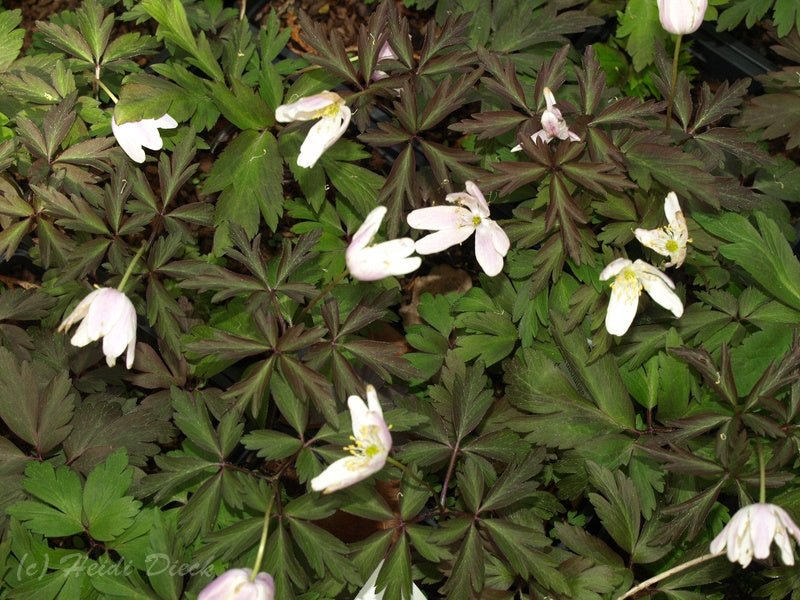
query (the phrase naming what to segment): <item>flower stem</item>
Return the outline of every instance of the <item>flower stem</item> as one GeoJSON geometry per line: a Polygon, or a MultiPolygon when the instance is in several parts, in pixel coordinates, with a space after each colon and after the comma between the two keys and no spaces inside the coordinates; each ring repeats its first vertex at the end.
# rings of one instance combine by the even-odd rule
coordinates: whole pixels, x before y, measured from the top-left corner
{"type": "Polygon", "coordinates": [[[264,519],[262,527],[262,531],[257,554],[250,578],[251,582],[255,581],[260,569],[262,561],[264,556],[269,527],[269,522],[271,515],[272,508],[275,497],[277,493],[277,489],[270,498],[267,508],[265,512],[264,519]]]}
{"type": "Polygon", "coordinates": [[[124,293],[124,288],[132,272],[135,265],[144,252],[148,244],[144,243],[139,249],[129,264],[124,274],[122,279],[118,285],[117,290],[124,293]]]}
{"type": "Polygon", "coordinates": [[[672,120],[673,105],[678,74],[678,65],[680,50],[683,35],[678,35],[674,51],[670,89],[667,111],[665,132],[669,133],[672,120]]]}
{"type": "Polygon", "coordinates": [[[299,314],[299,318],[301,318],[310,312],[313,307],[328,294],[332,288],[342,280],[348,273],[348,269],[345,268],[342,273],[332,279],[320,292],[299,314]]]}
{"type": "Polygon", "coordinates": [[[245,19],[246,13],[247,0],[240,0],[239,20],[242,21],[245,19]]]}
{"type": "Polygon", "coordinates": [[[623,595],[618,597],[617,600],[623,600],[636,594],[642,590],[671,576],[686,569],[700,564],[718,556],[718,554],[713,554],[709,553],[699,557],[678,565],[647,580],[632,588],[623,595]]]}
{"type": "Polygon", "coordinates": [[[396,467],[411,478],[417,482],[425,486],[431,493],[435,498],[436,493],[430,484],[426,481],[417,476],[411,469],[393,457],[389,456],[386,460],[390,464],[396,467]]]}
{"type": "Polygon", "coordinates": [[[118,97],[103,83],[101,79],[96,79],[96,80],[98,84],[107,94],[115,104],[119,101],[118,97]]]}
{"type": "Polygon", "coordinates": [[[757,441],[756,444],[759,463],[760,484],[759,491],[759,502],[763,504],[766,500],[766,485],[765,462],[762,448],[760,442],[757,441]]]}

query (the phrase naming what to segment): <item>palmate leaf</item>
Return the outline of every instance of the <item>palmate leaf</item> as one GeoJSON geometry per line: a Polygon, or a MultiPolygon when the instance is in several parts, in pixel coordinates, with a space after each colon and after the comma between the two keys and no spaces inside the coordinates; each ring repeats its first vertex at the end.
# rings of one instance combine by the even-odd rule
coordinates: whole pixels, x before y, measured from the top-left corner
{"type": "Polygon", "coordinates": [[[541,352],[524,348],[506,365],[505,378],[507,386],[507,398],[511,404],[522,411],[534,415],[515,421],[514,430],[529,432],[528,439],[540,444],[560,448],[571,448],[581,445],[587,440],[606,434],[621,432],[624,428],[586,399],[575,388],[566,374],[541,352]]]}
{"type": "Polygon", "coordinates": [[[23,486],[26,492],[36,499],[19,502],[9,508],[9,514],[25,523],[27,528],[36,533],[51,537],[61,537],[83,532],[82,497],[80,480],[75,472],[66,467],[54,468],[50,462],[33,462],[28,465],[23,486]]]}
{"type": "Polygon", "coordinates": [[[222,192],[217,201],[215,221],[218,226],[223,226],[222,233],[219,229],[215,237],[215,249],[218,254],[232,245],[226,231],[231,224],[241,226],[250,238],[258,231],[260,212],[269,228],[275,230],[283,209],[282,171],[277,142],[271,133],[248,130],[242,132],[225,150],[215,163],[204,184],[204,193],[222,192]]]}
{"type": "Polygon", "coordinates": [[[58,373],[43,386],[36,381],[32,364],[28,362],[20,362],[7,348],[0,348],[0,416],[14,434],[35,448],[40,456],[45,455],[63,441],[73,427],[71,423],[74,403],[72,386],[66,371],[58,373]]]}
{"type": "Polygon", "coordinates": [[[158,454],[159,448],[156,442],[164,443],[170,440],[174,431],[170,421],[172,410],[162,397],[154,395],[144,399],[132,409],[124,411],[120,402],[110,398],[95,397],[85,399],[77,406],[74,418],[81,426],[73,429],[63,443],[64,452],[72,467],[84,473],[89,473],[94,466],[105,460],[108,455],[118,449],[125,448],[131,465],[144,466],[148,457],[158,454]]]}
{"type": "Polygon", "coordinates": [[[123,533],[132,523],[139,510],[141,504],[130,496],[125,496],[133,480],[133,469],[129,467],[125,450],[119,450],[109,456],[105,462],[95,467],[88,475],[83,492],[83,512],[88,525],[88,531],[92,538],[99,541],[110,541],[123,533]]]}

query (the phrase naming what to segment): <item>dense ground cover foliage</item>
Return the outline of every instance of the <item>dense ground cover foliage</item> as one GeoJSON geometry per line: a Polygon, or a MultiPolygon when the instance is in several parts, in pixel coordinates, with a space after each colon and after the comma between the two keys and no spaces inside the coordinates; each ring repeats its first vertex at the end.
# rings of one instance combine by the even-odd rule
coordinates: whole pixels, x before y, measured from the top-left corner
{"type": "Polygon", "coordinates": [[[751,82],[695,79],[691,46],[701,0],[551,1],[406,0],[405,6],[430,11],[429,25],[418,31],[395,2],[370,3],[352,41],[284,3],[226,6],[219,0],[87,0],[24,31],[19,10],[0,11],[0,247],[4,284],[0,294],[0,533],[0,598],[199,598],[306,598],[374,598],[465,598],[597,600],[633,596],[677,599],[800,598],[800,573],[793,567],[800,503],[798,448],[800,417],[800,263],[793,251],[800,178],[796,149],[800,141],[800,12],[792,1],[711,0],[705,25],[770,38],[779,69],[751,82]]]}

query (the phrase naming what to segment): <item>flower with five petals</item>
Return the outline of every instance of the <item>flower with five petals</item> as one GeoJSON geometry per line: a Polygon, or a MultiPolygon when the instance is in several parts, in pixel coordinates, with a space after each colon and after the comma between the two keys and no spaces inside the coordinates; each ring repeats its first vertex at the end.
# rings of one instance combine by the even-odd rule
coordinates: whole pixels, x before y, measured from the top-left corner
{"type": "Polygon", "coordinates": [[[145,119],[121,124],[117,124],[113,116],[111,121],[112,131],[118,143],[125,153],[134,161],[138,163],[143,163],[146,157],[143,148],[154,150],[162,149],[163,143],[158,129],[172,129],[177,127],[178,123],[169,114],[165,114],[157,119],[145,119]]]}
{"type": "Polygon", "coordinates": [[[73,346],[82,347],[103,337],[103,352],[110,367],[114,366],[117,358],[127,349],[126,366],[130,370],[134,361],[137,320],[136,311],[131,301],[124,293],[112,288],[99,288],[87,295],[62,322],[58,328],[58,332],[64,332],[77,322],[81,322],[70,341],[73,346]]]}
{"type": "Polygon", "coordinates": [[[760,559],[768,558],[772,541],[776,543],[781,552],[781,559],[784,564],[791,566],[795,565],[791,537],[800,545],[800,530],[785,510],[779,506],[768,503],[755,503],[744,507],[737,511],[719,534],[710,544],[710,553],[719,555],[727,548],[727,557],[732,562],[738,562],[743,568],[749,565],[753,557],[760,559]]]}
{"type": "MultiPolygon", "coordinates": [[[[580,137],[575,133],[571,131],[566,123],[560,110],[555,107],[556,101],[552,92],[548,87],[544,87],[543,93],[546,101],[546,109],[543,113],[541,119],[542,129],[530,136],[534,143],[538,140],[548,143],[556,138],[563,140],[580,141],[580,137]]],[[[517,145],[510,150],[516,153],[522,149],[522,145],[517,145]]]]}
{"type": "Polygon", "coordinates": [[[254,580],[250,580],[252,572],[249,568],[230,569],[218,577],[202,590],[198,596],[198,600],[273,600],[275,595],[275,586],[273,578],[270,574],[263,572],[258,573],[254,580]]]}
{"type": "Polygon", "coordinates": [[[410,238],[402,238],[391,240],[377,244],[371,244],[387,211],[386,207],[380,206],[369,213],[364,222],[354,235],[346,251],[346,263],[351,276],[362,281],[375,281],[391,275],[402,275],[416,270],[421,264],[421,258],[409,256],[414,252],[414,241],[410,238]]]}
{"type": "Polygon", "coordinates": [[[659,304],[673,313],[677,317],[681,317],[684,309],[680,299],[674,291],[674,283],[664,274],[656,268],[641,260],[632,261],[622,258],[618,258],[605,267],[598,278],[602,281],[615,277],[611,284],[612,290],[605,321],[606,330],[613,335],[621,336],[626,333],[635,316],[639,297],[643,288],[659,304]]]}
{"type": "Polygon", "coordinates": [[[311,480],[312,489],[327,494],[347,487],[365,479],[382,469],[386,461],[392,446],[392,440],[389,428],[384,420],[381,406],[374,387],[369,384],[366,389],[367,404],[359,396],[353,395],[348,398],[348,406],[351,416],[353,435],[353,444],[344,448],[351,454],[330,464],[320,475],[311,480]]]}
{"type": "Polygon", "coordinates": [[[476,259],[486,275],[496,276],[503,269],[503,260],[510,247],[510,241],[507,235],[499,225],[489,218],[490,214],[489,207],[480,189],[471,181],[466,181],[466,192],[451,193],[446,196],[446,201],[455,204],[454,206],[439,206],[417,209],[408,214],[407,221],[411,228],[436,231],[417,240],[415,247],[418,254],[426,255],[436,253],[463,242],[474,232],[476,259]]]}
{"type": "Polygon", "coordinates": [[[306,168],[313,167],[325,151],[331,147],[343,135],[349,124],[351,117],[351,111],[346,105],[344,99],[334,92],[325,91],[318,94],[302,98],[294,103],[281,105],[276,109],[275,116],[276,120],[284,123],[296,121],[306,121],[319,119],[311,128],[301,146],[297,161],[298,166],[306,168]]]}
{"type": "Polygon", "coordinates": [[[638,241],[645,246],[664,256],[670,257],[670,262],[666,263],[665,267],[675,266],[680,267],[686,258],[687,243],[691,241],[688,236],[688,230],[685,217],[682,212],[675,192],[669,192],[664,201],[664,210],[669,225],[653,230],[648,230],[637,228],[634,233],[638,241]]]}

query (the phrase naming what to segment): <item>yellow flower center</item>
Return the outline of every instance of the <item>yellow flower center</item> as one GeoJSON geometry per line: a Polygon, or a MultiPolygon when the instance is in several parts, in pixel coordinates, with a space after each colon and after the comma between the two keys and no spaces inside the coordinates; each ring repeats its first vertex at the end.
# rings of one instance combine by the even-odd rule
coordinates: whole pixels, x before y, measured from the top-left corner
{"type": "Polygon", "coordinates": [[[317,111],[316,116],[320,118],[332,118],[336,116],[340,111],[339,102],[335,102],[324,108],[317,111]]]}
{"type": "Polygon", "coordinates": [[[618,274],[614,281],[612,282],[611,286],[614,290],[620,285],[623,301],[627,304],[634,304],[638,302],[638,298],[643,287],[634,269],[628,267],[618,274]]]}
{"type": "Polygon", "coordinates": [[[665,244],[665,246],[666,250],[670,253],[674,253],[678,251],[679,247],[679,246],[678,242],[673,239],[669,239],[665,244]]]}
{"type": "Polygon", "coordinates": [[[472,217],[472,220],[473,226],[477,227],[482,221],[481,217],[476,215],[472,217]]]}
{"type": "Polygon", "coordinates": [[[350,445],[343,448],[356,458],[369,460],[373,458],[384,451],[383,445],[378,435],[379,429],[375,424],[362,427],[358,433],[360,437],[349,436],[354,443],[350,445]]]}

